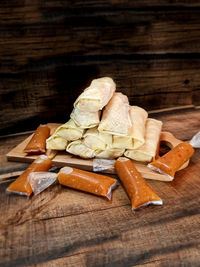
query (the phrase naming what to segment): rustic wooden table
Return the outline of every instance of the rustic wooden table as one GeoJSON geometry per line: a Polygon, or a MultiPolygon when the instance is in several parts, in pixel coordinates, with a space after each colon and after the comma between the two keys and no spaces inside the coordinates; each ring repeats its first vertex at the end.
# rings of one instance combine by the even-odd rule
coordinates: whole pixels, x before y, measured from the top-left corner
{"type": "MultiPolygon", "coordinates": [[[[176,178],[173,182],[168,183],[148,180],[148,182],[164,201],[164,206],[150,206],[136,212],[131,211],[130,201],[121,185],[113,192],[112,202],[102,198],[55,185],[49,188],[39,195],[28,199],[24,197],[13,195],[8,195],[4,192],[10,181],[9,177],[14,173],[26,168],[27,164],[21,163],[7,162],[5,154],[31,133],[19,134],[0,137],[0,209],[0,266],[200,266],[200,233],[199,229],[200,221],[199,211],[200,197],[200,181],[199,177],[200,165],[200,152],[197,148],[191,160],[189,167],[177,173],[176,178]]],[[[178,139],[189,140],[200,128],[200,110],[196,109],[181,110],[164,112],[150,115],[155,118],[160,119],[164,122],[164,130],[171,131],[178,139]]]]}

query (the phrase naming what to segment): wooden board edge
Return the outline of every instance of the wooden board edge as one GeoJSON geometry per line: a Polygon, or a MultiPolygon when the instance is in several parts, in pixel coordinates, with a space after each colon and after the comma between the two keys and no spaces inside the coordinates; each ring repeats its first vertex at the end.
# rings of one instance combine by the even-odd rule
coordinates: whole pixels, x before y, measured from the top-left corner
{"type": "MultiPolygon", "coordinates": [[[[65,152],[63,159],[61,154],[58,153],[52,161],[53,165],[54,166],[59,167],[70,166],[76,168],[78,168],[89,171],[93,171],[93,159],[82,159],[69,154],[69,153],[65,152]]],[[[24,140],[10,151],[6,154],[7,160],[10,161],[18,162],[29,163],[33,162],[36,158],[38,156],[28,156],[24,153],[23,152],[22,148],[24,148],[31,138],[33,134],[32,134],[24,140]],[[16,156],[18,150],[22,152],[20,156],[20,154],[16,156]]],[[[137,162],[133,161],[136,167],[140,172],[142,176],[146,179],[156,180],[163,181],[171,181],[168,176],[158,173],[152,170],[142,163],[137,162]]],[[[117,174],[116,173],[114,168],[103,170],[102,169],[101,173],[113,174],[117,174]]],[[[53,124],[54,127],[59,125],[57,124],[53,124]]],[[[48,125],[51,126],[50,122],[48,125]]]]}

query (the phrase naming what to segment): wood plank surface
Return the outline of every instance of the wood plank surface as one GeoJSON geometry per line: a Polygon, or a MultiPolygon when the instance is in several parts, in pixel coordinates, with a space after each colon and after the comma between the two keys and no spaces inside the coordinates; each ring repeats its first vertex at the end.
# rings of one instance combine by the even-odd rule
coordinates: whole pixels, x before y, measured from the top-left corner
{"type": "Polygon", "coordinates": [[[200,67],[200,59],[189,60],[179,59],[161,59],[135,60],[111,59],[98,63],[98,61],[90,61],[85,64],[81,61],[73,65],[68,63],[62,64],[62,57],[57,62],[58,66],[56,68],[54,60],[50,61],[46,75],[43,72],[43,67],[42,62],[37,68],[37,70],[27,70],[20,74],[16,74],[6,75],[2,75],[0,87],[2,87],[0,91],[1,98],[4,103],[0,112],[1,121],[0,128],[1,133],[6,130],[6,133],[32,129],[33,131],[37,126],[39,120],[41,123],[54,122],[66,122],[68,119],[73,107],[73,103],[83,89],[88,85],[92,78],[104,76],[112,76],[117,85],[117,91],[120,91],[127,95],[131,104],[143,107],[147,110],[187,105],[200,105],[200,97],[199,93],[200,77],[199,71],[200,67]],[[82,73],[77,78],[78,73],[82,73]]]}
{"type": "Polygon", "coordinates": [[[23,130],[34,129],[39,122],[44,123],[51,121],[55,122],[59,118],[60,122],[65,122],[71,111],[73,102],[80,92],[94,77],[111,76],[116,80],[118,89],[128,95],[131,103],[142,106],[148,110],[185,105],[200,105],[200,84],[199,80],[200,58],[200,1],[171,1],[163,0],[149,1],[145,0],[139,1],[107,0],[97,1],[68,1],[60,0],[44,1],[38,0],[33,2],[16,0],[14,1],[4,1],[0,8],[0,62],[0,74],[1,78],[0,89],[0,99],[2,106],[0,113],[0,134],[23,130]]]}
{"type": "MultiPolygon", "coordinates": [[[[198,177],[193,174],[200,166],[196,163],[194,158],[192,170],[190,168],[190,180],[188,181],[188,172],[178,175],[175,182],[171,184],[151,183],[151,185],[164,200],[164,207],[152,207],[133,213],[126,195],[121,186],[114,192],[113,199],[111,203],[90,195],[55,186],[38,196],[30,200],[23,198],[4,195],[5,184],[0,196],[10,201],[7,207],[9,213],[5,212],[1,222],[2,227],[1,238],[3,247],[1,251],[2,266],[21,266],[32,263],[36,264],[65,257],[66,264],[70,262],[70,257],[82,254],[86,266],[105,266],[109,264],[125,265],[123,266],[142,264],[149,261],[167,258],[172,253],[180,253],[186,250],[199,248],[199,215],[198,211],[199,203],[199,190],[198,177]]],[[[199,253],[185,256],[188,262],[197,264],[199,260],[199,253]]]]}
{"type": "MultiPolygon", "coordinates": [[[[199,213],[200,197],[199,174],[200,163],[199,156],[200,150],[196,149],[195,153],[191,160],[189,167],[177,173],[174,182],[166,183],[152,180],[148,182],[163,200],[163,206],[151,206],[132,213],[130,202],[123,188],[120,184],[113,194],[112,200],[108,201],[102,198],[57,185],[52,186],[40,194],[29,199],[21,196],[4,194],[8,183],[0,183],[0,266],[108,266],[199,266],[200,258],[200,233],[199,229],[200,219],[199,213]]],[[[177,110],[151,115],[163,120],[165,128],[176,134],[177,137],[186,140],[190,139],[200,128],[199,116],[200,110],[177,110]]],[[[10,148],[23,140],[24,136],[1,137],[0,142],[0,152],[3,159],[10,148]]],[[[0,170],[7,166],[6,160],[0,170]]]]}
{"type": "Polygon", "coordinates": [[[1,9],[1,35],[4,39],[2,60],[6,60],[10,56],[18,62],[18,66],[27,64],[29,60],[39,59],[37,58],[64,55],[72,53],[75,55],[100,55],[101,52],[106,55],[111,54],[140,54],[153,53],[157,54],[168,53],[199,53],[200,49],[199,25],[200,21],[199,16],[200,8],[195,8],[155,10],[147,8],[143,10],[125,9],[102,9],[97,7],[96,9],[86,9],[82,13],[83,7],[76,11],[65,5],[59,7],[53,6],[39,8],[38,3],[29,5],[15,9],[13,13],[8,16],[9,12],[8,9],[1,9]],[[27,16],[21,16],[25,11],[27,16]],[[14,38],[11,38],[13,33],[15,33],[14,38]],[[113,43],[109,42],[113,39],[113,43]],[[13,50],[9,49],[16,48],[13,50]]]}

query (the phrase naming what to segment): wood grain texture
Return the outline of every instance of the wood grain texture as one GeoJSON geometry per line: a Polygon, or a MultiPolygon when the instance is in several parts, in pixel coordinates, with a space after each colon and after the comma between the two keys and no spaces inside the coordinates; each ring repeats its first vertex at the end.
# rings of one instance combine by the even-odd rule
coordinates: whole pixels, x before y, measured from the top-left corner
{"type": "MultiPolygon", "coordinates": [[[[1,58],[5,63],[8,58],[18,63],[16,67],[22,66],[39,58],[43,58],[70,55],[88,56],[117,54],[122,55],[136,54],[191,53],[199,53],[200,49],[199,25],[200,21],[199,16],[200,8],[194,8],[190,9],[160,10],[148,9],[144,10],[120,9],[104,9],[98,8],[94,9],[80,8],[78,11],[64,5],[59,7],[54,6],[50,7],[41,6],[36,1],[35,5],[31,4],[29,8],[25,5],[8,16],[8,11],[2,8],[1,17],[1,36],[4,40],[1,58]],[[24,12],[27,15],[23,16],[24,12]]],[[[9,66],[13,68],[16,66],[9,66]]]]}
{"type": "Polygon", "coordinates": [[[1,220],[1,240],[2,246],[1,253],[1,264],[5,266],[23,266],[23,264],[38,264],[58,258],[75,256],[83,253],[86,266],[122,266],[136,265],[155,260],[160,260],[176,253],[176,260],[183,263],[185,259],[190,263],[199,263],[199,254],[196,250],[199,246],[199,194],[198,178],[193,174],[200,167],[194,160],[190,170],[190,181],[188,181],[188,171],[184,172],[176,178],[176,182],[168,185],[156,183],[150,183],[155,191],[159,192],[165,203],[163,207],[150,207],[135,213],[131,212],[129,201],[123,189],[119,187],[113,195],[113,201],[109,203],[102,199],[82,193],[55,186],[39,196],[28,200],[23,198],[3,195],[6,186],[2,187],[1,200],[2,205],[9,200],[8,211],[1,220]],[[194,250],[193,254],[180,259],[189,250],[194,250]],[[193,194],[189,195],[192,190],[193,194]]]}
{"type": "MultiPolygon", "coordinates": [[[[0,266],[102,266],[199,266],[200,258],[200,234],[199,227],[200,221],[199,210],[200,200],[199,171],[200,165],[199,154],[198,148],[191,160],[189,167],[177,173],[174,181],[170,183],[165,183],[157,181],[148,182],[164,201],[164,205],[159,207],[152,206],[132,213],[130,202],[124,190],[120,184],[114,192],[111,202],[99,197],[70,189],[59,185],[52,186],[39,195],[28,199],[24,197],[4,194],[8,183],[0,184],[0,266]]],[[[199,110],[178,110],[171,112],[165,112],[158,114],[151,114],[151,116],[164,121],[164,128],[174,133],[176,137],[188,140],[200,129],[199,118],[199,110]]],[[[2,156],[14,145],[25,137],[18,135],[0,139],[0,151],[2,156]]],[[[1,169],[6,166],[6,161],[1,169]]]]}
{"type": "Polygon", "coordinates": [[[27,1],[12,0],[1,3],[0,12],[0,63],[0,102],[2,106],[0,113],[0,134],[35,128],[38,123],[53,122],[65,122],[68,118],[74,100],[93,78],[104,76],[110,76],[115,79],[119,90],[128,95],[131,104],[137,104],[149,110],[168,107],[192,104],[200,105],[199,81],[200,57],[200,1],[174,1],[166,0],[146,1],[107,0],[97,1],[90,0],[84,1],[69,1],[59,0],[44,1],[38,0],[33,2],[27,1]]]}
{"type": "Polygon", "coordinates": [[[42,66],[38,67],[38,70],[30,70],[21,74],[14,74],[8,79],[7,75],[3,75],[1,81],[2,90],[0,92],[1,98],[4,103],[0,112],[1,121],[0,128],[1,132],[6,129],[8,133],[11,130],[15,132],[22,130],[35,129],[39,123],[56,122],[66,122],[68,119],[73,107],[73,103],[83,89],[88,85],[92,78],[104,76],[110,76],[117,82],[117,90],[122,92],[128,96],[131,104],[138,105],[143,107],[148,110],[192,104],[199,105],[200,103],[199,88],[200,80],[199,76],[200,62],[197,58],[192,60],[176,59],[134,59],[118,60],[114,58],[109,60],[104,60],[99,63],[95,60],[86,63],[80,62],[68,64],[67,62],[62,65],[62,60],[56,61],[59,66],[55,67],[53,60],[48,64],[51,70],[47,70],[48,74],[44,76],[42,66]]]}

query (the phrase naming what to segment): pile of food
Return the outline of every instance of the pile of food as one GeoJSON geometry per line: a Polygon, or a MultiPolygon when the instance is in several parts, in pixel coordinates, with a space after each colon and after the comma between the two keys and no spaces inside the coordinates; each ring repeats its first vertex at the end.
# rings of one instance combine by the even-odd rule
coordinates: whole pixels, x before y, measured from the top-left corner
{"type": "Polygon", "coordinates": [[[46,143],[47,149],[60,150],[65,150],[71,154],[85,158],[117,158],[123,155],[127,157],[138,161],[149,162],[155,157],[156,153],[162,126],[162,122],[148,117],[148,113],[143,108],[136,106],[130,106],[127,96],[119,92],[116,92],[116,86],[113,80],[109,77],[106,77],[93,80],[89,87],[85,89],[81,95],[77,99],[74,104],[74,108],[70,116],[70,120],[59,127],[51,137],[47,139],[46,143]]]}
{"type": "Polygon", "coordinates": [[[48,172],[52,165],[52,158],[46,153],[46,149],[56,151],[65,150],[70,153],[85,159],[92,158],[101,158],[111,160],[117,158],[114,162],[114,167],[118,176],[122,183],[131,201],[133,209],[137,209],[150,204],[159,205],[163,203],[159,196],[153,191],[135,167],[133,160],[149,163],[148,167],[169,177],[169,180],[173,180],[175,174],[190,158],[194,154],[193,143],[181,142],[174,148],[163,156],[159,157],[158,153],[162,122],[148,117],[147,111],[137,106],[130,106],[127,96],[119,92],[116,92],[116,86],[113,80],[108,77],[93,80],[89,87],[84,90],[74,103],[74,108],[70,116],[70,120],[56,129],[54,133],[50,136],[50,128],[46,125],[40,125],[27,145],[24,150],[27,154],[42,154],[12,183],[7,187],[7,192],[12,193],[29,196],[34,192],[36,194],[42,191],[57,180],[61,185],[80,190],[111,199],[111,191],[117,186],[117,180],[107,176],[85,171],[70,167],[64,167],[57,173],[48,172]]]}

